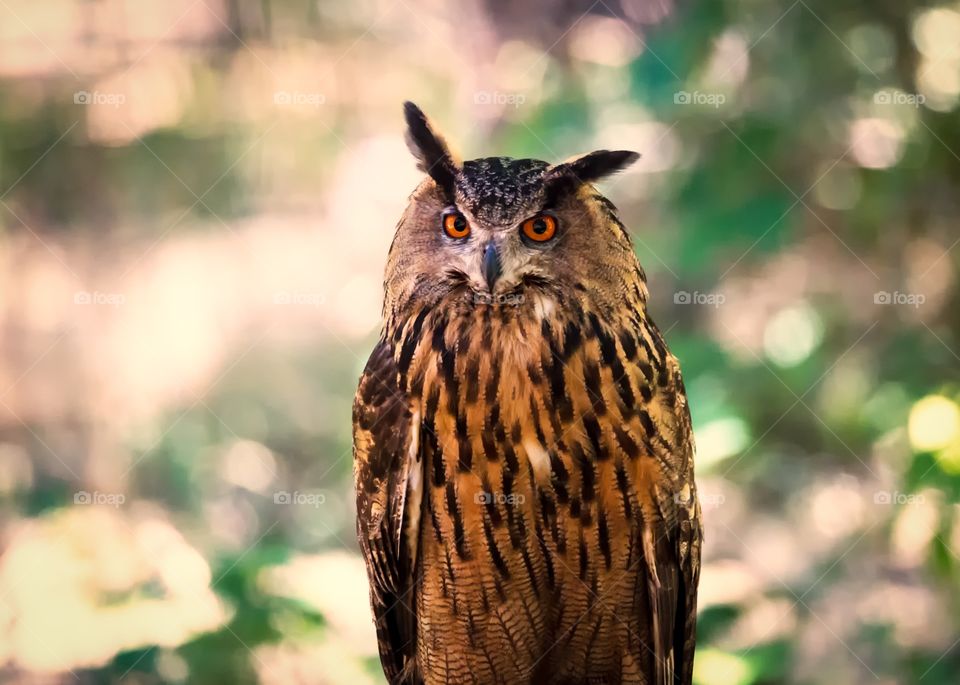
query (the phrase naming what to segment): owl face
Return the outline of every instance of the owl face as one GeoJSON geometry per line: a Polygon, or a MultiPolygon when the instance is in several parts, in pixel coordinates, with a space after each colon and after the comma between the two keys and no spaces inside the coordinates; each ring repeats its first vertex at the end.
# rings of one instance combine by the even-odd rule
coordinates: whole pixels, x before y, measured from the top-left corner
{"type": "Polygon", "coordinates": [[[413,192],[394,239],[386,273],[387,309],[394,308],[400,300],[415,298],[419,301],[436,302],[449,297],[462,297],[480,305],[517,306],[533,291],[607,291],[611,296],[621,282],[619,270],[635,268],[636,263],[630,242],[611,205],[589,182],[626,167],[638,157],[635,153],[600,151],[553,165],[541,160],[494,157],[459,162],[419,109],[407,102],[408,144],[428,178],[413,192]]]}

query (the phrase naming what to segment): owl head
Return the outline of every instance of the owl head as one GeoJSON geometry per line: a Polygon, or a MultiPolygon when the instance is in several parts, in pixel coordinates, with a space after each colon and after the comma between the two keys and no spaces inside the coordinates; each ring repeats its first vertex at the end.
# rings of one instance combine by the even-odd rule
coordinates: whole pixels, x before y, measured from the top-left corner
{"type": "Polygon", "coordinates": [[[531,295],[548,296],[562,293],[595,299],[597,307],[614,306],[623,301],[624,291],[640,272],[628,234],[617,217],[614,205],[597,191],[591,183],[629,166],[640,157],[636,152],[599,150],[554,164],[539,160],[492,157],[460,161],[422,111],[410,101],[404,104],[407,144],[426,177],[413,193],[397,228],[386,269],[385,314],[396,313],[411,303],[431,305],[464,301],[476,306],[515,307],[531,300],[531,295]]]}

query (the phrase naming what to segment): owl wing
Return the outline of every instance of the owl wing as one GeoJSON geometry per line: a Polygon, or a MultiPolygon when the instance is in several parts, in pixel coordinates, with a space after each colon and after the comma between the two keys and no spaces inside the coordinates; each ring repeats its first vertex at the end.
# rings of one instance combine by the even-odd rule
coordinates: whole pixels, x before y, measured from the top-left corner
{"type": "Polygon", "coordinates": [[[657,685],[691,685],[695,642],[697,591],[700,569],[700,551],[702,539],[702,524],[693,471],[694,442],[684,386],[677,361],[670,356],[667,365],[667,386],[665,395],[671,398],[673,431],[659,431],[673,457],[676,476],[675,487],[658,496],[657,508],[665,514],[660,521],[644,522],[644,548],[648,569],[647,579],[652,611],[652,629],[657,668],[657,685]]]}
{"type": "Polygon", "coordinates": [[[381,340],[372,353],[362,374],[353,409],[354,472],[357,502],[357,530],[359,543],[368,573],[371,601],[378,638],[378,647],[385,672],[391,684],[420,682],[416,673],[416,609],[414,593],[414,561],[404,540],[407,523],[403,517],[412,456],[416,456],[417,437],[407,395],[398,385],[398,372],[391,343],[381,340]]]}
{"type": "Polygon", "coordinates": [[[684,484],[677,502],[677,519],[678,537],[676,549],[679,562],[679,586],[677,594],[677,636],[674,652],[681,661],[676,670],[678,682],[687,685],[693,681],[693,655],[697,634],[697,588],[700,583],[700,546],[703,541],[703,521],[700,516],[700,501],[697,497],[697,486],[693,478],[694,443],[686,392],[678,370],[677,375],[677,391],[682,399],[682,409],[678,418],[680,427],[679,432],[685,453],[684,461],[685,467],[684,484]]]}

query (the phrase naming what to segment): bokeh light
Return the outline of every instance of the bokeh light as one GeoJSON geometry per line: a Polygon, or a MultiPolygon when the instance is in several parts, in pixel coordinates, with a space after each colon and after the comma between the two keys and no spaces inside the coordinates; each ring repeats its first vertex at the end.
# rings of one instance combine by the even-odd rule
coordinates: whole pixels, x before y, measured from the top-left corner
{"type": "Polygon", "coordinates": [[[350,418],[355,383],[379,333],[384,263],[398,218],[421,175],[404,144],[400,102],[420,103],[465,158],[505,154],[554,161],[596,148],[633,149],[643,155],[635,166],[599,187],[618,206],[650,285],[649,309],[682,367],[697,443],[698,484],[705,525],[696,685],[915,683],[953,685],[960,670],[960,427],[957,186],[960,175],[960,7],[955,3],[764,4],[745,0],[693,3],[652,0],[529,3],[372,0],[364,3],[78,0],[0,0],[0,575],[0,683],[382,683],[353,513],[350,418]]]}

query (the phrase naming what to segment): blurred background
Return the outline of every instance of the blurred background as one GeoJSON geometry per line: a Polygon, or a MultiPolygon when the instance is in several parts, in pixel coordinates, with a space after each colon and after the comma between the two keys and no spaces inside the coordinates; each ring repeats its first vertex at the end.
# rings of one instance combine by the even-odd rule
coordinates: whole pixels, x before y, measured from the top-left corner
{"type": "Polygon", "coordinates": [[[353,528],[349,410],[357,378],[378,334],[382,269],[396,221],[420,176],[402,141],[401,101],[418,101],[467,158],[499,154],[555,160],[603,146],[638,150],[643,160],[601,188],[620,206],[650,280],[652,314],[683,365],[698,445],[698,471],[706,528],[696,680],[701,685],[780,683],[957,683],[960,664],[960,313],[956,284],[960,250],[960,3],[799,0],[795,2],[598,0],[509,3],[504,0],[363,0],[359,2],[199,0],[0,0],[0,680],[4,683],[382,683],[353,528]]]}

